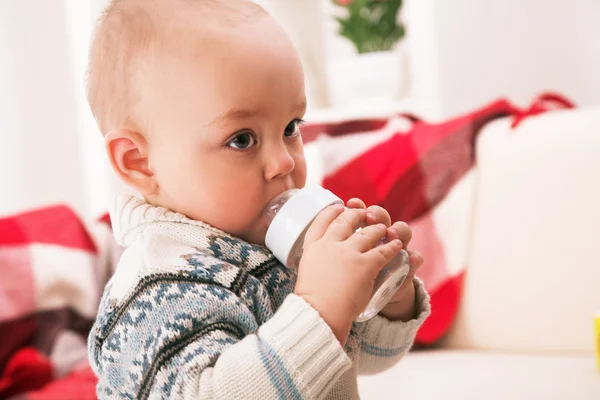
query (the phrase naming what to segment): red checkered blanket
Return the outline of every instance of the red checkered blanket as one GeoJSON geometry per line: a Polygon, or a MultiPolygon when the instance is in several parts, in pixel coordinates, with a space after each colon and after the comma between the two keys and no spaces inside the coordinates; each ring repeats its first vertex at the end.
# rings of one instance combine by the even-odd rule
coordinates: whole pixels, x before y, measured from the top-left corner
{"type": "MultiPolygon", "coordinates": [[[[515,126],[525,117],[559,107],[572,107],[571,103],[558,95],[539,96],[528,109],[522,110],[501,99],[469,114],[439,124],[428,124],[413,116],[403,115],[391,118],[350,121],[342,123],[308,125],[302,129],[305,142],[318,150],[323,177],[322,184],[343,198],[360,197],[368,204],[380,204],[389,211],[393,220],[405,220],[414,228],[412,246],[424,254],[426,263],[419,272],[431,296],[432,314],[417,335],[417,345],[431,345],[441,338],[451,325],[459,304],[462,280],[467,263],[469,223],[474,182],[472,173],[475,157],[475,140],[483,125],[496,118],[512,115],[515,126]],[[410,128],[404,128],[408,119],[410,128]]],[[[94,319],[102,289],[112,273],[122,250],[113,241],[108,219],[85,224],[68,206],[54,206],[0,219],[0,398],[48,399],[95,399],[95,379],[86,360],[86,336],[94,319]]]]}
{"type": "Polygon", "coordinates": [[[121,251],[114,241],[107,219],[87,224],[67,206],[54,206],[0,219],[0,398],[4,399],[22,393],[27,393],[26,399],[95,399],[95,378],[87,362],[86,339],[96,314],[101,293],[112,272],[121,251]]]}

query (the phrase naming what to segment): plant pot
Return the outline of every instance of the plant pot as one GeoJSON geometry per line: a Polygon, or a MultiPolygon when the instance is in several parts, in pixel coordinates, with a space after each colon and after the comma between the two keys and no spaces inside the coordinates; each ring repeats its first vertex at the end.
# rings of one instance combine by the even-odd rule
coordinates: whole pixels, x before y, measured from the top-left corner
{"type": "Polygon", "coordinates": [[[376,102],[387,103],[396,101],[406,93],[408,84],[407,58],[404,48],[401,46],[393,50],[350,55],[336,60],[332,60],[327,70],[330,100],[333,107],[361,104],[367,102],[376,102]]]}

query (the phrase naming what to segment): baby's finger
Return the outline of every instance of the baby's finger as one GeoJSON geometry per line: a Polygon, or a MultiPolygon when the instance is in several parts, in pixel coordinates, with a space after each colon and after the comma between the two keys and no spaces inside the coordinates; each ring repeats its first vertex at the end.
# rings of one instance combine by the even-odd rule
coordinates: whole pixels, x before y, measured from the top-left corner
{"type": "Polygon", "coordinates": [[[388,212],[383,208],[379,206],[371,206],[367,208],[367,224],[373,224],[382,223],[389,227],[391,224],[391,219],[388,212]]]}
{"type": "Polygon", "coordinates": [[[412,230],[407,223],[400,221],[394,223],[391,227],[396,233],[396,238],[402,241],[405,248],[407,248],[412,238],[412,230]]]}
{"type": "Polygon", "coordinates": [[[323,237],[327,237],[337,241],[343,241],[347,239],[360,227],[365,223],[366,211],[362,209],[347,209],[338,216],[338,217],[334,219],[327,229],[323,237]]]}
{"type": "Polygon", "coordinates": [[[424,259],[422,255],[417,251],[412,250],[408,250],[409,258],[409,262],[410,268],[409,272],[408,277],[411,278],[415,275],[417,270],[423,265],[424,259]]]}
{"type": "Polygon", "coordinates": [[[305,245],[309,244],[317,240],[321,239],[331,224],[344,210],[344,206],[341,204],[335,204],[326,208],[320,212],[314,220],[306,233],[304,241],[305,245]]]}
{"type": "Polygon", "coordinates": [[[368,251],[381,244],[382,239],[386,237],[387,227],[383,224],[378,224],[374,225],[370,225],[364,228],[350,236],[346,242],[350,243],[351,245],[356,246],[355,248],[364,253],[368,251]]]}
{"type": "Polygon", "coordinates": [[[397,239],[376,247],[369,251],[363,254],[367,257],[369,265],[377,266],[377,272],[380,270],[388,263],[402,250],[403,246],[401,241],[397,239]]]}
{"type": "Polygon", "coordinates": [[[346,204],[346,206],[349,208],[357,208],[366,209],[366,207],[365,203],[361,200],[357,198],[351,198],[346,204]]]}

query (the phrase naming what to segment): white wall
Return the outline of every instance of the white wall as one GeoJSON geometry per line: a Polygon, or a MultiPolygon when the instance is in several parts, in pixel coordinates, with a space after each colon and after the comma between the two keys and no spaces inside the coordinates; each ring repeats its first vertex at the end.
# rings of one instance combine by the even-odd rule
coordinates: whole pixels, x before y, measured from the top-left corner
{"type": "Polygon", "coordinates": [[[43,205],[66,202],[83,214],[94,217],[105,211],[108,202],[114,192],[123,191],[123,187],[111,173],[103,148],[103,141],[85,99],[85,74],[90,36],[94,22],[107,0],[0,0],[0,216],[43,205]]]}
{"type": "Polygon", "coordinates": [[[407,98],[399,99],[397,106],[393,105],[382,107],[382,111],[377,111],[378,104],[365,103],[339,110],[329,110],[323,113],[316,110],[323,107],[327,108],[334,107],[329,85],[325,82],[329,63],[350,58],[356,52],[351,42],[337,34],[338,24],[334,19],[334,15],[343,15],[344,11],[329,0],[254,0],[268,10],[274,18],[284,27],[298,48],[305,67],[309,105],[309,112],[311,119],[332,118],[361,115],[381,114],[396,111],[394,107],[408,107],[413,111],[430,118],[442,117],[439,76],[437,37],[433,28],[436,0],[405,0],[400,18],[408,25],[407,34],[401,45],[408,49],[408,73],[409,79],[407,98]]]}
{"type": "Polygon", "coordinates": [[[440,95],[443,115],[449,115],[466,111],[502,94],[519,103],[527,103],[534,94],[546,89],[553,89],[573,98],[580,105],[600,104],[600,22],[600,0],[573,0],[569,1],[547,0],[436,0],[435,5],[434,20],[430,22],[436,37],[440,83],[440,95]]]}
{"type": "MultiPolygon", "coordinates": [[[[544,90],[556,90],[572,98],[579,105],[600,104],[600,40],[596,39],[600,36],[600,0],[572,0],[568,2],[555,0],[405,0],[402,17],[407,26],[407,35],[404,44],[409,50],[411,89],[408,101],[400,105],[431,119],[444,118],[473,109],[500,96],[505,96],[519,104],[526,104],[538,93],[544,90]]],[[[337,24],[330,18],[326,18],[324,29],[325,58],[343,57],[353,50],[348,41],[335,35],[337,24]]],[[[329,0],[322,0],[324,12],[331,14],[335,8],[329,0]]]]}
{"type": "Polygon", "coordinates": [[[80,149],[81,141],[78,132],[78,109],[73,94],[76,90],[68,40],[66,13],[63,1],[20,0],[16,1],[0,1],[0,214],[8,213],[48,203],[67,201],[82,210],[87,202],[87,195],[83,188],[82,156],[80,149]]]}

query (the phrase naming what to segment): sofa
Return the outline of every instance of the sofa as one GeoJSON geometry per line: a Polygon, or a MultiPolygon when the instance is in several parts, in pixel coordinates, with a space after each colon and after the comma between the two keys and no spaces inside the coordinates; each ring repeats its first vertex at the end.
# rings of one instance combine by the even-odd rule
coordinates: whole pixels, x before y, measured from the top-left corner
{"type": "Polygon", "coordinates": [[[511,118],[495,120],[484,127],[477,139],[472,221],[469,230],[468,262],[459,310],[451,329],[434,347],[415,349],[402,361],[383,373],[358,378],[361,398],[366,399],[600,399],[600,360],[595,359],[594,350],[600,343],[594,332],[594,315],[600,314],[600,107],[553,112],[529,118],[520,125],[517,131],[511,130],[511,118]]]}

